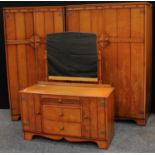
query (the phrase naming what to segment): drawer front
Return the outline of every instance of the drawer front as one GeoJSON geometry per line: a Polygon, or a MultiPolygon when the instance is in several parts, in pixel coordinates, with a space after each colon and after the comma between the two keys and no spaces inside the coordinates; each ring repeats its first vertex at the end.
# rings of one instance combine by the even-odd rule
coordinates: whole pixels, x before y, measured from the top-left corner
{"type": "Polygon", "coordinates": [[[81,122],[81,113],[80,108],[71,108],[67,106],[46,105],[43,105],[43,110],[42,108],[43,112],[43,119],[52,120],[64,121],[69,122],[81,122]]]}
{"type": "Polygon", "coordinates": [[[70,136],[79,136],[77,137],[81,136],[81,125],[78,123],[69,123],[56,121],[52,121],[44,119],[43,122],[43,129],[44,133],[51,134],[67,135],[70,136]]]}
{"type": "Polygon", "coordinates": [[[74,106],[75,105],[76,106],[80,105],[80,98],[78,97],[63,97],[57,96],[59,97],[55,96],[43,95],[41,97],[41,102],[46,103],[53,104],[51,103],[64,104],[70,104],[74,106]]]}

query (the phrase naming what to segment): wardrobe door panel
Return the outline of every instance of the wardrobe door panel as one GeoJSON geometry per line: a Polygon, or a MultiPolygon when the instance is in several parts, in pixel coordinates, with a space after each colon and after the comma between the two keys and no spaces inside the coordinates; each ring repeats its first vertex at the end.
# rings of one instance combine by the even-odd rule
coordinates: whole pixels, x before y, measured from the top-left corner
{"type": "Polygon", "coordinates": [[[97,34],[98,37],[103,33],[104,29],[104,24],[105,26],[104,21],[104,10],[91,10],[91,30],[92,32],[97,34]]]}
{"type": "Polygon", "coordinates": [[[27,78],[28,84],[29,86],[33,84],[37,81],[36,72],[36,60],[34,48],[34,38],[33,34],[34,36],[33,17],[32,12],[29,12],[25,14],[25,28],[26,28],[25,30],[26,34],[25,34],[27,39],[31,39],[30,40],[31,45],[27,45],[26,48],[26,54],[27,62],[26,60],[27,66],[27,78]],[[32,69],[29,69],[30,68],[32,69]]]}
{"type": "Polygon", "coordinates": [[[103,10],[91,9],[87,9],[84,7],[79,8],[75,9],[73,8],[67,7],[67,12],[66,29],[67,31],[80,32],[88,32],[96,33],[98,37],[102,35],[104,28],[103,30],[104,25],[104,21],[103,16],[104,18],[104,12],[103,10]]]}
{"type": "Polygon", "coordinates": [[[45,34],[54,33],[55,30],[53,29],[55,29],[54,24],[54,17],[52,12],[45,12],[44,17],[45,15],[45,21],[49,21],[47,22],[45,22],[45,34]]]}
{"type": "Polygon", "coordinates": [[[80,32],[90,32],[91,30],[91,14],[89,10],[81,10],[79,13],[79,21],[80,19],[79,26],[80,32]]]}
{"type": "Polygon", "coordinates": [[[131,43],[131,94],[132,92],[131,101],[132,105],[131,110],[131,115],[135,116],[133,117],[139,118],[143,117],[144,118],[145,103],[144,100],[144,86],[144,72],[145,58],[144,60],[145,54],[144,47],[144,43],[145,37],[144,39],[145,33],[144,29],[145,21],[145,17],[143,11],[144,13],[144,8],[132,8],[131,11],[131,38],[137,38],[137,40],[141,41],[138,43],[131,43]]]}
{"type": "Polygon", "coordinates": [[[73,11],[69,10],[68,11],[66,14],[67,17],[66,20],[67,31],[74,32],[79,32],[80,27],[79,18],[80,14],[79,16],[79,11],[77,10],[71,10],[73,11]]]}
{"type": "MultiPolygon", "coordinates": [[[[19,89],[27,88],[26,87],[28,82],[27,79],[27,68],[26,64],[27,66],[26,50],[26,44],[18,44],[16,45],[17,55],[17,62],[16,62],[18,65],[18,72],[19,80],[18,78],[19,84],[19,89]]],[[[20,40],[24,40],[26,39],[25,26],[25,18],[24,13],[18,13],[18,11],[15,15],[15,19],[16,31],[16,39],[20,40]]]]}
{"type": "Polygon", "coordinates": [[[65,31],[64,30],[65,25],[64,24],[64,9],[63,8],[59,8],[59,9],[53,12],[54,16],[54,22],[53,20],[54,24],[54,33],[57,33],[65,31]]]}
{"type": "Polygon", "coordinates": [[[34,12],[34,30],[35,44],[35,48],[37,64],[37,79],[40,80],[45,80],[45,72],[46,74],[45,69],[45,55],[46,51],[45,42],[45,20],[44,22],[45,16],[44,17],[45,12],[36,11],[38,12],[34,12]]]}
{"type": "Polygon", "coordinates": [[[117,20],[118,18],[117,25],[117,47],[117,72],[118,70],[117,76],[118,90],[117,88],[118,94],[117,107],[118,111],[116,113],[117,116],[125,116],[129,117],[131,100],[131,95],[130,91],[131,89],[130,84],[131,86],[130,79],[130,65],[131,67],[130,60],[130,44],[129,40],[130,36],[130,9],[118,9],[117,12],[117,20]]]}
{"type": "MultiPolygon", "coordinates": [[[[108,83],[114,86],[116,90],[117,88],[118,90],[118,82],[116,77],[118,76],[117,71],[117,43],[113,40],[112,42],[112,39],[116,39],[117,37],[117,9],[113,9],[111,8],[109,9],[105,9],[104,12],[104,21],[107,21],[104,24],[104,35],[102,39],[106,36],[109,41],[109,42],[105,47],[103,51],[103,65],[102,69],[103,79],[102,79],[104,83],[108,83]]],[[[119,91],[115,91],[115,95],[117,96],[118,92],[119,91]]],[[[116,97],[116,102],[118,102],[117,99],[116,97]]],[[[115,108],[117,108],[116,106],[115,108]]]]}

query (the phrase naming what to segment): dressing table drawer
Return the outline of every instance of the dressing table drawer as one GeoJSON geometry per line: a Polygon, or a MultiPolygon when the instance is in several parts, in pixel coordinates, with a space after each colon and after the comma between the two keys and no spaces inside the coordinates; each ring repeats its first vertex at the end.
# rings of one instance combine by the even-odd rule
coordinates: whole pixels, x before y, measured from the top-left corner
{"type": "Polygon", "coordinates": [[[49,134],[67,135],[68,136],[81,136],[81,127],[80,123],[71,123],[56,121],[52,121],[44,119],[43,122],[43,132],[49,134]]]}
{"type": "Polygon", "coordinates": [[[41,97],[41,101],[42,103],[46,103],[53,104],[51,103],[64,104],[72,104],[76,106],[77,104],[77,106],[80,105],[80,98],[78,97],[62,97],[58,96],[60,97],[54,96],[42,95],[41,97]]]}
{"type": "Polygon", "coordinates": [[[46,105],[45,103],[42,107],[42,114],[43,114],[42,116],[43,118],[48,120],[52,120],[56,121],[57,120],[59,121],[74,122],[78,123],[81,122],[81,112],[80,108],[74,108],[66,106],[50,105],[46,105]]]}

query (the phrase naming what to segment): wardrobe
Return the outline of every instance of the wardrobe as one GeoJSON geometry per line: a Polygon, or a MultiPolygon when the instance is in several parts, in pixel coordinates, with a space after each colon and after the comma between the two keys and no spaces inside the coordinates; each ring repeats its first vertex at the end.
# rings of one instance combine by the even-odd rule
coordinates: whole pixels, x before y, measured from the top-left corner
{"type": "Polygon", "coordinates": [[[7,70],[7,74],[9,87],[10,105],[12,120],[18,120],[20,116],[20,105],[19,90],[23,89],[39,81],[47,81],[46,54],[46,35],[50,33],[69,31],[78,32],[91,32],[95,33],[102,44],[103,54],[103,64],[101,72],[103,84],[111,84],[115,89],[115,115],[116,119],[125,119],[134,120],[139,125],[145,125],[149,114],[149,104],[151,97],[151,84],[152,34],[152,9],[151,4],[142,2],[134,2],[130,3],[112,3],[102,4],[80,5],[61,7],[30,7],[4,8],[4,16],[5,38],[6,48],[7,70]]]}

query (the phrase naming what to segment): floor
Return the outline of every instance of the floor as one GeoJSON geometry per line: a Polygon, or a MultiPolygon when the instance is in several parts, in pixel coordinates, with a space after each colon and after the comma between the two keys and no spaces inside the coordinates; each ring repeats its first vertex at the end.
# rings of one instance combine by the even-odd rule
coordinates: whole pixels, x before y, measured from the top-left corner
{"type": "Polygon", "coordinates": [[[52,153],[70,153],[68,152],[77,153],[89,153],[89,152],[93,153],[112,152],[112,153],[119,152],[155,152],[155,115],[150,116],[146,127],[142,127],[138,126],[133,122],[116,122],[115,125],[115,135],[111,145],[108,150],[106,150],[98,149],[95,143],[72,143],[64,141],[55,141],[44,138],[37,137],[35,138],[31,141],[27,141],[23,140],[22,133],[21,121],[14,122],[10,121],[10,115],[9,110],[0,110],[0,152],[7,153],[11,152],[14,153],[21,152],[21,153],[25,152],[29,153],[30,152],[36,152],[45,153],[43,152],[52,153]]]}

